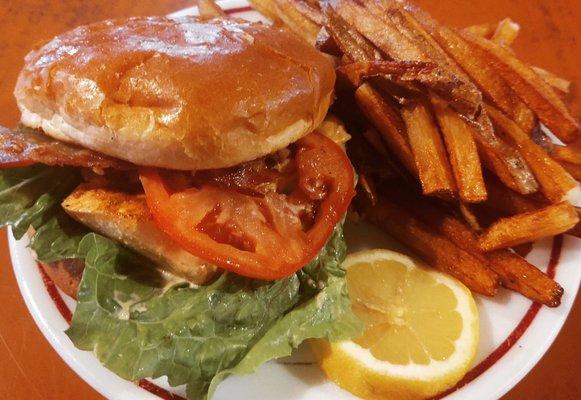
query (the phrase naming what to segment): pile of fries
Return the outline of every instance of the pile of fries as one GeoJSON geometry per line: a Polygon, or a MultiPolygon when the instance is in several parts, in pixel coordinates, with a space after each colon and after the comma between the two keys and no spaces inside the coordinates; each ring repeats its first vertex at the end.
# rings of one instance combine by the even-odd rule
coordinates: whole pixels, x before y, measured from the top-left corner
{"type": "Polygon", "coordinates": [[[523,258],[537,239],[567,233],[580,236],[579,214],[581,167],[581,152],[573,144],[580,136],[578,122],[571,116],[562,99],[569,89],[569,82],[537,67],[530,66],[518,59],[510,47],[519,33],[519,25],[507,18],[497,24],[454,29],[441,25],[423,11],[405,2],[396,0],[251,0],[252,4],[276,24],[282,24],[337,60],[337,100],[332,111],[347,123],[354,137],[347,148],[360,174],[360,208],[369,220],[411,248],[429,264],[456,277],[475,292],[493,297],[501,285],[548,306],[559,306],[563,290],[559,285],[523,258]],[[547,136],[547,128],[565,145],[553,143],[547,136]]]}

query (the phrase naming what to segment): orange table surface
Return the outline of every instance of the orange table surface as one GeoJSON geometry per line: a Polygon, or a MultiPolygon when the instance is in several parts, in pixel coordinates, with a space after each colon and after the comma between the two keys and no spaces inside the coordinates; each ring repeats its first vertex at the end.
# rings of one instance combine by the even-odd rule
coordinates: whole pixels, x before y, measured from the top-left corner
{"type": "MultiPolygon", "coordinates": [[[[581,98],[579,90],[581,86],[581,37],[578,23],[581,19],[580,0],[483,0],[479,2],[467,0],[417,0],[420,4],[442,21],[457,26],[496,21],[508,16],[522,23],[522,32],[515,45],[516,52],[531,63],[548,69],[574,82],[574,90],[569,100],[575,115],[581,115],[581,98]]],[[[102,398],[76,375],[59,357],[44,338],[28,313],[16,284],[10,261],[5,230],[0,230],[0,399],[78,399],[89,400],[102,398]]],[[[32,46],[72,27],[100,19],[125,16],[162,14],[195,4],[193,0],[142,0],[138,1],[120,0],[94,0],[90,1],[70,0],[51,1],[29,0],[4,0],[0,9],[0,113],[0,124],[13,127],[20,119],[11,93],[24,56],[32,46]]],[[[563,330],[550,350],[528,376],[506,395],[504,399],[577,399],[581,397],[581,385],[579,377],[581,372],[579,334],[581,327],[581,308],[578,300],[563,330]]]]}

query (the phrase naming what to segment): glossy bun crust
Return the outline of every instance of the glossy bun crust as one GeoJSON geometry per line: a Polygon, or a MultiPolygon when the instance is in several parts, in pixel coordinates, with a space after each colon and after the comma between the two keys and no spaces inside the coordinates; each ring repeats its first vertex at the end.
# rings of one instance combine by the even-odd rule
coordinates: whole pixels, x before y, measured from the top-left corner
{"type": "Polygon", "coordinates": [[[174,19],[159,17],[122,19],[112,20],[81,27],[57,37],[28,55],[16,86],[15,95],[22,114],[22,124],[37,128],[58,139],[76,143],[91,149],[141,165],[186,170],[222,168],[251,160],[285,147],[311,131],[323,120],[331,101],[335,77],[332,61],[287,31],[241,20],[221,18],[203,21],[193,17],[174,19]]]}

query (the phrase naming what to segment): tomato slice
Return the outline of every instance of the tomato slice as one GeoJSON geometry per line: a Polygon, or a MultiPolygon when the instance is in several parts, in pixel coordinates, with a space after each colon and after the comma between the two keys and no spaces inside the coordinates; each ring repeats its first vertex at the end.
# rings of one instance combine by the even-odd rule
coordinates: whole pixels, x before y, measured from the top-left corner
{"type": "Polygon", "coordinates": [[[149,207],[158,226],[185,249],[195,255],[239,275],[266,280],[273,280],[288,276],[304,266],[318,254],[345,213],[354,194],[354,171],[343,150],[331,140],[319,133],[312,133],[295,144],[287,157],[277,161],[263,159],[230,169],[190,173],[144,169],[139,173],[149,207]]]}

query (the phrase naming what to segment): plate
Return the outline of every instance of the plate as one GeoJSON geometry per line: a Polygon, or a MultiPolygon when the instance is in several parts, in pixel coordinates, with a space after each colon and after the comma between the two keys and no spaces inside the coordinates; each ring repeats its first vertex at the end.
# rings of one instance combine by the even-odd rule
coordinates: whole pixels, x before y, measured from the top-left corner
{"type": "MultiPolygon", "coordinates": [[[[491,400],[500,398],[533,368],[555,339],[574,303],[581,279],[581,269],[578,264],[581,259],[581,240],[570,236],[563,236],[537,242],[528,257],[529,261],[556,278],[565,290],[560,307],[552,309],[535,304],[520,295],[504,290],[493,299],[476,296],[480,317],[480,343],[474,367],[457,387],[441,397],[447,400],[460,399],[491,400]]],[[[78,351],[64,333],[75,306],[74,300],[60,292],[37,264],[28,248],[26,239],[16,241],[10,234],[9,243],[13,267],[19,287],[29,310],[43,334],[65,362],[89,384],[108,399],[132,400],[179,399],[185,397],[185,387],[171,388],[164,379],[129,382],[118,377],[101,365],[91,352],[78,351]]],[[[221,384],[214,396],[214,400],[236,399],[353,399],[355,397],[327,381],[314,362],[307,348],[300,348],[291,357],[266,363],[255,374],[239,377],[231,377],[221,384]]],[[[346,235],[350,251],[379,247],[402,251],[398,244],[371,226],[361,222],[349,221],[346,226],[346,235]]],[[[260,19],[259,15],[250,9],[246,1],[231,0],[219,2],[231,15],[252,20],[260,19]]],[[[197,13],[197,8],[188,8],[171,16],[191,15],[197,13]]]]}

